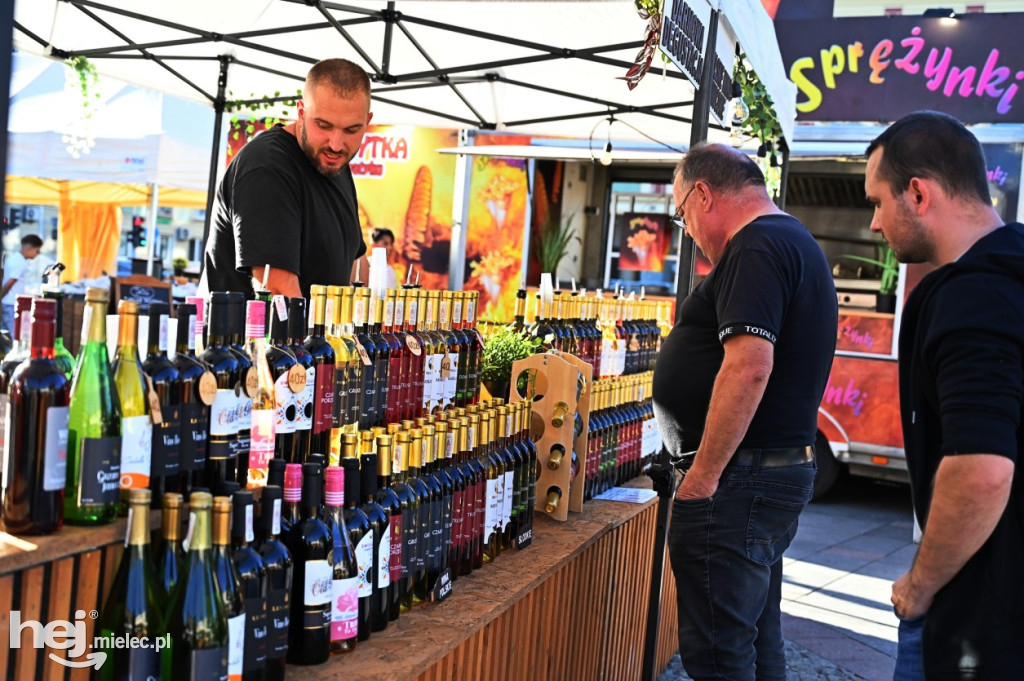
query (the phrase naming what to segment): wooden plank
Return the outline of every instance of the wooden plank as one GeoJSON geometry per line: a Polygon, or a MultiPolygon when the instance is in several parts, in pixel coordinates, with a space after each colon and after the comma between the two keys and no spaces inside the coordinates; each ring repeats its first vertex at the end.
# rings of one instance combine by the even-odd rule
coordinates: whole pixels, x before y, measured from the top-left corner
{"type": "MultiPolygon", "coordinates": [[[[22,572],[21,588],[16,609],[20,611],[20,617],[22,622],[30,620],[41,621],[45,569],[41,565],[22,572]]],[[[41,651],[33,645],[34,633],[31,628],[26,628],[21,631],[20,647],[15,659],[14,672],[14,678],[18,680],[25,679],[34,679],[36,675],[41,651]]]]}
{"type": "Polygon", "coordinates": [[[0,577],[0,640],[4,641],[0,648],[0,675],[6,676],[11,650],[9,645],[10,637],[10,613],[13,608],[13,600],[14,578],[13,574],[0,577]]]}
{"type": "MultiPolygon", "coordinates": [[[[100,581],[102,573],[103,550],[93,550],[77,557],[76,594],[75,608],[84,610],[88,613],[100,609],[99,599],[100,581]]],[[[77,668],[71,670],[70,681],[90,681],[90,668],[77,668]]],[[[87,635],[90,639],[94,636],[96,631],[95,622],[90,616],[85,619],[87,635]]]]}
{"type": "MultiPolygon", "coordinates": [[[[75,613],[71,606],[71,586],[74,570],[74,558],[68,558],[55,562],[51,569],[50,580],[47,586],[50,601],[46,621],[50,622],[60,620],[74,621],[75,613]]],[[[44,657],[43,668],[43,675],[44,681],[61,681],[65,679],[68,668],[54,661],[48,655],[44,657]]],[[[48,650],[47,653],[51,653],[62,659],[68,659],[68,650],[48,650]]]]}

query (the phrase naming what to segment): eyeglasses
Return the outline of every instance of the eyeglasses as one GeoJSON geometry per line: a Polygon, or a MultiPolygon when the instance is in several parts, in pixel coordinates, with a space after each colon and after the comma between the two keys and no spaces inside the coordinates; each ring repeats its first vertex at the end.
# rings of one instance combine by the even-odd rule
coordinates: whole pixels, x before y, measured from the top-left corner
{"type": "Polygon", "coordinates": [[[686,229],[685,213],[684,208],[686,202],[696,187],[695,183],[681,201],[672,218],[672,221],[674,225],[682,229],[686,229]]]}

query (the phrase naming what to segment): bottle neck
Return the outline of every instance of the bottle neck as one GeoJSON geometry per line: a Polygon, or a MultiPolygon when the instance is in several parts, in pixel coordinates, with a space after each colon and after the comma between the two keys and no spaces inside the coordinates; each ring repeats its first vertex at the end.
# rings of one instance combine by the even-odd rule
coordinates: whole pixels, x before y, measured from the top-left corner
{"type": "Polygon", "coordinates": [[[131,514],[128,532],[128,546],[141,547],[148,547],[150,543],[150,532],[149,511],[148,504],[142,503],[131,503],[130,508],[131,514]]]}
{"type": "Polygon", "coordinates": [[[31,332],[31,359],[54,359],[54,341],[55,327],[54,320],[41,320],[33,322],[31,332]]]}
{"type": "Polygon", "coordinates": [[[205,550],[209,550],[211,547],[210,509],[191,510],[192,519],[192,529],[189,546],[189,553],[205,550]]]}
{"type": "Polygon", "coordinates": [[[138,331],[138,318],[136,314],[122,312],[119,319],[118,346],[126,348],[135,348],[137,343],[138,331]]]}
{"type": "Polygon", "coordinates": [[[181,540],[180,531],[180,508],[176,507],[172,508],[164,508],[162,514],[161,527],[162,535],[164,542],[177,542],[181,540]]]}

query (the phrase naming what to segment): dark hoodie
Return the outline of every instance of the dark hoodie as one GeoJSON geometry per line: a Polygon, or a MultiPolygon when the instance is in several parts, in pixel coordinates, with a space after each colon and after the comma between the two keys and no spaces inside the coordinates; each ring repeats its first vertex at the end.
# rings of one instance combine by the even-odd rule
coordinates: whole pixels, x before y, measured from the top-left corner
{"type": "MultiPolygon", "coordinates": [[[[1020,432],[1024,407],[1024,225],[1014,222],[981,238],[960,259],[927,275],[910,295],[903,317],[899,347],[901,414],[915,513],[925,528],[936,471],[943,456],[977,453],[998,454],[1017,462],[1024,445],[1020,432]]],[[[993,534],[950,583],[940,590],[925,620],[925,646],[926,678],[1011,679],[1024,673],[1024,658],[1018,647],[1024,639],[1024,495],[1021,467],[1016,465],[1009,503],[993,534]]]]}

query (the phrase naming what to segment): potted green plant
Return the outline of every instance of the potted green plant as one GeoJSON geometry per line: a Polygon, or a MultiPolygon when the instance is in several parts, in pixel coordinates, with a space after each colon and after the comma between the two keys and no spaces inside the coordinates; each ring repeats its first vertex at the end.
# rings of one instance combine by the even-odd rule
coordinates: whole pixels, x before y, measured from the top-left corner
{"type": "Polygon", "coordinates": [[[180,257],[177,257],[172,260],[172,264],[174,276],[180,277],[183,276],[188,265],[188,261],[184,258],[180,257]]]}
{"type": "Polygon", "coordinates": [[[535,252],[541,268],[541,272],[555,273],[561,260],[567,255],[568,245],[573,240],[579,240],[575,227],[571,226],[575,214],[568,216],[564,224],[560,224],[555,216],[550,217],[540,231],[539,236],[535,243],[535,252]]]}
{"type": "Polygon", "coordinates": [[[887,243],[879,244],[879,260],[855,255],[844,255],[843,257],[873,265],[881,269],[881,277],[879,289],[876,299],[876,312],[895,313],[896,294],[895,294],[898,282],[899,272],[899,262],[894,251],[887,243]]]}
{"type": "Polygon", "coordinates": [[[512,374],[513,363],[545,349],[543,339],[531,336],[526,330],[517,330],[513,324],[499,327],[485,339],[484,350],[481,366],[481,381],[493,397],[508,398],[512,374]]]}

